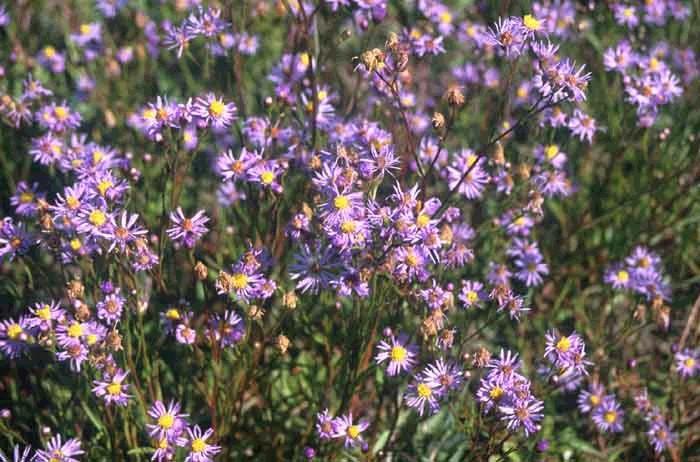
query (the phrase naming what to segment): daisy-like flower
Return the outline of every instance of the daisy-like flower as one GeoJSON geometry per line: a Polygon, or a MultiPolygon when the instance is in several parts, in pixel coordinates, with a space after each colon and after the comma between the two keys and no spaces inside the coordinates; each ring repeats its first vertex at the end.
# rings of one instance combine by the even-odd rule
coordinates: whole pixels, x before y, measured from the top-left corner
{"type": "Polygon", "coordinates": [[[68,440],[63,443],[61,435],[59,434],[52,437],[44,450],[37,450],[34,460],[37,462],[80,462],[76,457],[85,453],[81,449],[81,444],[80,440],[73,438],[68,440]]]}
{"type": "Polygon", "coordinates": [[[105,298],[97,303],[97,316],[102,320],[110,324],[116,323],[121,317],[124,305],[126,301],[124,297],[120,295],[118,288],[114,293],[106,295],[105,298]]]}
{"type": "Polygon", "coordinates": [[[387,375],[392,376],[408,371],[416,364],[417,346],[407,343],[407,338],[405,335],[393,336],[389,337],[389,341],[383,340],[377,345],[378,352],[375,357],[375,361],[380,364],[388,360],[387,369],[387,375]]]}
{"type": "Polygon", "coordinates": [[[105,237],[109,229],[112,218],[111,214],[102,206],[98,206],[89,204],[79,212],[77,231],[82,234],[88,234],[94,237],[105,237]]]}
{"type": "Polygon", "coordinates": [[[631,283],[631,277],[630,273],[627,268],[619,264],[615,264],[608,269],[605,273],[604,277],[604,281],[609,284],[615,289],[626,289],[630,287],[631,283]]]}
{"type": "Polygon", "coordinates": [[[216,129],[228,128],[235,119],[237,110],[234,103],[224,103],[223,98],[217,98],[212,92],[202,97],[197,98],[193,106],[192,114],[200,118],[206,125],[210,125],[216,129]]]}
{"type": "Polygon", "coordinates": [[[137,239],[145,235],[149,232],[137,224],[139,218],[139,214],[129,214],[125,209],[119,218],[113,215],[111,219],[110,227],[105,234],[105,238],[110,241],[109,252],[118,247],[121,252],[125,252],[128,245],[132,243],[137,239]]]}
{"type": "Polygon", "coordinates": [[[7,455],[0,449],[0,462],[29,462],[31,452],[32,448],[29,446],[27,446],[22,450],[19,445],[16,445],[13,450],[12,457],[7,455]]]}
{"type": "Polygon", "coordinates": [[[331,439],[336,432],[336,424],[335,420],[329,413],[328,409],[325,410],[317,414],[316,425],[316,431],[319,439],[323,440],[327,440],[331,439]]]}
{"type": "Polygon", "coordinates": [[[576,370],[579,373],[586,374],[586,368],[590,363],[585,360],[585,344],[580,336],[575,331],[568,335],[561,335],[554,329],[547,332],[546,337],[545,358],[548,360],[563,373],[570,369],[576,370]]]}
{"type": "Polygon", "coordinates": [[[604,398],[602,403],[592,413],[592,419],[599,429],[603,432],[617,433],[623,431],[623,419],[624,413],[620,405],[612,395],[609,395],[604,398]]]}
{"type": "Polygon", "coordinates": [[[52,103],[41,108],[36,114],[37,122],[43,127],[54,132],[63,132],[70,129],[74,129],[80,127],[81,118],[80,114],[74,111],[65,102],[60,104],[52,103]]]}
{"type": "Polygon", "coordinates": [[[174,401],[170,401],[167,407],[160,401],[156,401],[148,411],[148,415],[155,420],[155,424],[146,424],[150,436],[159,440],[165,439],[169,441],[175,441],[182,433],[187,425],[186,418],[189,415],[180,413],[181,405],[174,401]]]}
{"type": "Polygon", "coordinates": [[[61,308],[59,303],[55,301],[52,301],[48,303],[37,303],[32,307],[29,310],[32,316],[27,319],[27,322],[30,327],[38,329],[44,332],[52,330],[54,323],[62,320],[65,315],[65,311],[61,308]]]}
{"type": "Polygon", "coordinates": [[[186,447],[189,452],[184,462],[213,462],[215,455],[221,452],[221,446],[213,445],[207,441],[214,435],[214,431],[210,428],[203,432],[199,426],[195,425],[194,427],[187,427],[187,436],[180,438],[180,445],[186,447]]]}
{"type": "Polygon", "coordinates": [[[265,189],[269,189],[279,194],[283,191],[283,187],[278,180],[284,169],[277,161],[271,160],[259,162],[248,171],[248,180],[259,185],[265,189]]]}
{"type": "Polygon", "coordinates": [[[361,434],[369,427],[369,422],[363,419],[354,424],[352,413],[335,418],[334,420],[334,431],[332,436],[335,438],[344,438],[344,443],[345,447],[355,447],[362,444],[364,441],[361,434]]]}
{"type": "Polygon", "coordinates": [[[506,425],[509,430],[514,432],[521,428],[523,428],[526,437],[533,433],[537,432],[539,428],[538,422],[542,420],[543,416],[542,410],[544,406],[542,401],[538,400],[529,395],[526,399],[516,399],[510,406],[500,406],[499,410],[502,414],[502,420],[506,421],[506,425]]]}
{"type": "Polygon", "coordinates": [[[440,395],[444,395],[453,390],[458,390],[462,385],[463,376],[462,371],[457,364],[447,361],[440,357],[436,362],[428,364],[423,370],[422,375],[426,383],[440,395]]]}
{"type": "Polygon", "coordinates": [[[193,248],[196,243],[209,229],[204,225],[210,220],[205,214],[204,210],[198,211],[195,215],[190,218],[185,217],[181,207],[178,207],[175,212],[170,212],[171,227],[165,231],[172,240],[188,248],[193,248]]]}
{"type": "Polygon", "coordinates": [[[441,386],[434,383],[434,381],[428,380],[418,374],[409,386],[404,396],[405,404],[416,410],[419,416],[423,415],[427,406],[430,413],[434,413],[438,411],[440,406],[438,401],[439,395],[438,391],[441,386]]]}
{"type": "Polygon", "coordinates": [[[123,382],[128,374],[128,371],[117,369],[113,375],[105,375],[104,380],[100,381],[97,380],[93,382],[94,386],[92,390],[95,395],[102,398],[107,405],[115,404],[119,406],[126,406],[131,396],[126,393],[128,391],[129,385],[123,382]]]}
{"type": "Polygon", "coordinates": [[[16,322],[13,318],[0,321],[0,350],[9,358],[16,358],[29,349],[27,341],[31,335],[29,318],[22,316],[16,322]]]}
{"type": "Polygon", "coordinates": [[[587,413],[593,411],[599,407],[605,397],[605,390],[602,384],[596,383],[590,383],[588,390],[581,390],[577,399],[580,412],[587,413]]]}
{"type": "Polygon", "coordinates": [[[206,334],[213,342],[218,342],[221,348],[223,348],[234,345],[241,341],[245,333],[245,323],[241,317],[234,311],[226,310],[223,316],[216,314],[210,319],[208,328],[206,334]]]}
{"type": "Polygon", "coordinates": [[[38,183],[34,183],[30,186],[26,181],[21,181],[17,183],[17,187],[14,195],[10,199],[10,204],[15,207],[15,211],[18,215],[26,217],[31,217],[35,216],[38,210],[38,200],[44,198],[44,194],[38,192],[38,183]]]}
{"type": "Polygon", "coordinates": [[[676,443],[678,437],[677,433],[673,432],[666,422],[660,421],[662,422],[652,422],[648,431],[647,432],[647,436],[651,445],[656,453],[659,454],[676,443]]]}
{"type": "Polygon", "coordinates": [[[691,378],[698,374],[700,370],[700,349],[690,349],[686,348],[676,353],[674,357],[676,365],[676,371],[684,378],[691,378]]]}
{"type": "Polygon", "coordinates": [[[462,281],[462,286],[458,298],[462,303],[465,308],[478,307],[486,297],[483,284],[477,281],[462,281]]]}
{"type": "Polygon", "coordinates": [[[488,173],[483,168],[483,158],[479,159],[477,155],[470,150],[462,150],[456,157],[454,162],[447,168],[447,176],[450,189],[458,188],[457,192],[463,195],[468,199],[472,200],[480,198],[486,186],[490,180],[488,173]]]}

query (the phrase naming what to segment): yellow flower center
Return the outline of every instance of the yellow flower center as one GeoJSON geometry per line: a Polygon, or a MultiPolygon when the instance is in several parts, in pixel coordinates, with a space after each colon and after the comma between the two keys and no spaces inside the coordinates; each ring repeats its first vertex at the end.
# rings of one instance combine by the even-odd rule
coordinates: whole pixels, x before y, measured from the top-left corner
{"type": "Polygon", "coordinates": [[[142,118],[148,120],[152,120],[156,118],[156,111],[153,109],[148,108],[150,109],[144,109],[142,113],[142,118]]]}
{"type": "Polygon", "coordinates": [[[518,217],[514,222],[515,225],[521,227],[519,226],[524,226],[526,222],[526,220],[524,216],[520,216],[522,217],[518,217]]]}
{"type": "Polygon", "coordinates": [[[162,438],[158,443],[158,448],[161,449],[167,449],[168,447],[168,442],[167,438],[162,438]]]}
{"type": "Polygon", "coordinates": [[[425,398],[429,398],[432,394],[432,390],[429,386],[424,383],[420,383],[417,387],[417,392],[419,397],[425,398]]]}
{"type": "Polygon", "coordinates": [[[176,320],[180,319],[180,315],[178,310],[175,308],[171,308],[166,311],[166,317],[171,320],[176,320]]]}
{"type": "Polygon", "coordinates": [[[169,413],[166,413],[159,417],[157,422],[159,426],[167,430],[168,429],[172,428],[173,425],[175,420],[173,415],[169,413]]]}
{"type": "Polygon", "coordinates": [[[498,400],[503,395],[504,391],[500,386],[496,386],[490,390],[489,393],[490,398],[494,400],[498,400]]]}
{"type": "Polygon", "coordinates": [[[627,18],[628,18],[632,17],[634,12],[633,8],[628,7],[623,9],[623,16],[627,18]]]}
{"type": "Polygon", "coordinates": [[[98,336],[94,334],[89,334],[86,337],[86,341],[89,346],[96,344],[98,340],[98,336]]]}
{"type": "Polygon", "coordinates": [[[412,251],[408,251],[405,260],[407,265],[411,267],[416,267],[418,264],[418,258],[414,252],[412,251]]]}
{"type": "Polygon", "coordinates": [[[220,117],[223,113],[225,109],[225,106],[222,101],[216,100],[214,100],[210,102],[209,106],[209,110],[210,114],[214,117],[220,117]]]}
{"type": "Polygon", "coordinates": [[[395,345],[391,350],[390,356],[392,361],[400,362],[404,360],[407,356],[408,352],[405,348],[399,345],[395,345]]]}
{"type": "Polygon", "coordinates": [[[106,388],[109,395],[115,396],[120,394],[122,388],[121,384],[116,382],[111,382],[106,388]]]}
{"type": "Polygon", "coordinates": [[[81,323],[75,322],[69,326],[67,333],[69,337],[73,338],[77,338],[83,335],[83,326],[81,323]]]}
{"type": "Polygon", "coordinates": [[[358,437],[360,433],[360,427],[356,425],[352,425],[348,427],[347,431],[347,435],[352,439],[354,439],[358,437]]]}
{"type": "Polygon", "coordinates": [[[423,228],[428,225],[430,221],[430,217],[426,215],[421,213],[416,219],[416,224],[418,228],[423,228]]]}
{"type": "Polygon", "coordinates": [[[207,446],[206,442],[202,439],[201,438],[197,438],[192,441],[191,446],[192,452],[199,453],[203,452],[206,448],[207,446]]]}
{"type": "Polygon", "coordinates": [[[67,119],[68,115],[68,111],[66,107],[62,106],[56,106],[53,111],[55,116],[58,120],[63,121],[67,119]]]}
{"type": "Polygon", "coordinates": [[[335,197],[333,201],[333,203],[334,207],[338,210],[344,210],[348,208],[350,204],[349,200],[346,196],[342,195],[338,195],[340,196],[335,197]]]}
{"type": "Polygon", "coordinates": [[[98,183],[97,188],[102,196],[104,196],[109,188],[111,188],[115,185],[109,180],[103,180],[98,183]]]}
{"type": "Polygon", "coordinates": [[[629,274],[628,272],[624,270],[620,270],[617,274],[617,277],[620,282],[625,283],[629,281],[629,274]]]}
{"type": "Polygon", "coordinates": [[[466,296],[467,301],[471,304],[475,303],[478,299],[479,297],[476,291],[472,290],[468,290],[470,291],[467,291],[466,296]]]}
{"type": "Polygon", "coordinates": [[[528,14],[523,17],[523,24],[528,30],[532,31],[536,31],[540,30],[542,26],[541,21],[537,19],[533,16],[528,14]]]}
{"type": "Polygon", "coordinates": [[[452,16],[450,12],[446,10],[439,15],[439,19],[441,23],[446,24],[450,24],[452,21],[452,16]]]}
{"type": "Polygon", "coordinates": [[[32,202],[34,197],[32,193],[30,192],[22,192],[20,195],[19,199],[21,203],[26,204],[30,203],[32,202]]]}
{"type": "Polygon", "coordinates": [[[553,144],[546,147],[545,152],[546,157],[550,160],[554,158],[559,152],[559,147],[553,144]]]}
{"type": "Polygon", "coordinates": [[[649,68],[654,71],[658,70],[660,66],[660,63],[658,59],[654,57],[652,57],[649,62],[649,68]]]}
{"type": "Polygon", "coordinates": [[[567,352],[571,346],[571,342],[569,338],[565,336],[562,336],[559,340],[556,345],[557,350],[558,350],[563,353],[567,352]]]}
{"type": "Polygon", "coordinates": [[[610,424],[614,423],[617,419],[617,413],[614,411],[608,411],[604,414],[604,418],[606,422],[610,424]]]}
{"type": "Polygon", "coordinates": [[[7,334],[8,338],[12,340],[16,340],[22,333],[23,331],[22,327],[18,324],[14,323],[16,324],[11,324],[7,329],[7,334]]]}
{"type": "Polygon", "coordinates": [[[43,51],[45,56],[48,58],[51,58],[55,56],[56,52],[55,48],[51,46],[46,46],[43,51]]]}
{"type": "Polygon", "coordinates": [[[89,215],[89,220],[94,226],[99,227],[103,226],[104,225],[106,221],[106,217],[105,213],[98,209],[92,211],[89,215]]]}
{"type": "Polygon", "coordinates": [[[684,365],[688,368],[692,368],[695,366],[696,362],[694,358],[687,358],[686,360],[685,358],[684,365]]]}
{"type": "Polygon", "coordinates": [[[305,52],[299,55],[300,61],[303,66],[306,67],[310,64],[310,60],[311,60],[309,53],[305,52]]]}
{"type": "Polygon", "coordinates": [[[77,209],[80,205],[80,201],[76,198],[73,196],[68,196],[66,199],[66,203],[69,208],[73,210],[77,209]]]}
{"type": "Polygon", "coordinates": [[[248,277],[246,274],[242,273],[235,273],[231,278],[231,284],[234,289],[243,289],[247,287],[248,283],[248,277]]]}
{"type": "Polygon", "coordinates": [[[268,185],[272,183],[274,179],[274,173],[270,171],[265,171],[260,175],[260,179],[262,183],[268,185]]]}
{"type": "Polygon", "coordinates": [[[82,246],[82,244],[79,238],[73,238],[70,242],[70,246],[73,251],[75,251],[79,250],[82,246]]]}
{"type": "Polygon", "coordinates": [[[48,305],[43,305],[40,309],[36,310],[36,315],[41,319],[47,321],[51,319],[51,307],[48,305]]]}
{"type": "Polygon", "coordinates": [[[592,394],[589,398],[590,403],[594,406],[596,406],[600,404],[600,398],[598,395],[592,394]]]}
{"type": "Polygon", "coordinates": [[[91,26],[88,24],[83,24],[81,25],[80,26],[80,32],[82,35],[86,35],[90,33],[91,31],[91,26]]]}
{"type": "Polygon", "coordinates": [[[344,221],[341,225],[341,229],[343,233],[349,234],[355,232],[357,227],[356,222],[352,220],[347,220],[349,221],[344,221]]]}

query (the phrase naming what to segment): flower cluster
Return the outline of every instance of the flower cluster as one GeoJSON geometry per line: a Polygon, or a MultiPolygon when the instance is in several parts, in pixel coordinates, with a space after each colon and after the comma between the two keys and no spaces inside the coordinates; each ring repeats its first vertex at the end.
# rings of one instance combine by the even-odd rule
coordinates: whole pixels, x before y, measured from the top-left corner
{"type": "Polygon", "coordinates": [[[531,382],[524,376],[519,373],[521,364],[517,355],[509,350],[502,349],[498,359],[491,359],[486,366],[489,370],[480,381],[476,396],[485,414],[495,409],[501,420],[505,421],[508,429],[513,432],[522,428],[526,436],[539,431],[540,427],[539,423],[543,418],[544,403],[531,394],[531,382]]]}
{"type": "Polygon", "coordinates": [[[623,424],[624,412],[621,407],[614,394],[605,394],[605,388],[600,384],[596,382],[590,382],[588,389],[582,389],[579,394],[578,399],[578,406],[581,413],[589,414],[593,422],[601,432],[606,432],[617,433],[623,431],[623,424]]]}
{"type": "Polygon", "coordinates": [[[317,414],[316,423],[316,432],[320,440],[343,439],[345,447],[358,447],[367,448],[367,442],[363,439],[362,434],[368,428],[370,424],[367,420],[354,421],[352,413],[336,417],[332,417],[329,413],[328,408],[317,414]]]}
{"type": "Polygon", "coordinates": [[[637,246],[629,256],[623,262],[612,265],[606,272],[604,276],[605,282],[614,288],[632,291],[644,296],[649,300],[660,299],[668,300],[670,296],[670,287],[665,280],[661,263],[661,259],[657,254],[642,246],[637,246]]]}

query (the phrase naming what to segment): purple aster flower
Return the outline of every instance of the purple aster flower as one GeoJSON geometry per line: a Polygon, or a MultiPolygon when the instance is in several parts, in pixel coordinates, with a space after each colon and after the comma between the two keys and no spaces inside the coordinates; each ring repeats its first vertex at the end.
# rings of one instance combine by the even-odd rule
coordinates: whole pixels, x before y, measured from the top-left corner
{"type": "Polygon", "coordinates": [[[502,414],[501,419],[505,421],[507,429],[513,432],[517,431],[519,428],[523,428],[526,437],[538,431],[540,427],[537,423],[543,419],[543,413],[541,412],[544,406],[542,401],[538,400],[531,396],[524,399],[516,398],[513,403],[507,406],[500,406],[499,410],[502,414]]]}
{"type": "Polygon", "coordinates": [[[458,298],[462,303],[465,308],[479,307],[481,303],[486,297],[483,284],[477,281],[464,281],[463,279],[461,289],[458,298]]]}
{"type": "Polygon", "coordinates": [[[80,127],[81,118],[80,114],[72,110],[65,102],[58,104],[52,102],[39,110],[35,116],[39,125],[53,132],[63,132],[70,129],[74,129],[80,127]]]}
{"type": "Polygon", "coordinates": [[[578,136],[581,141],[585,140],[592,144],[593,137],[598,128],[595,119],[584,113],[580,109],[575,109],[573,114],[568,123],[569,128],[575,136],[578,136]]]}
{"type": "Polygon", "coordinates": [[[590,413],[599,407],[602,403],[605,396],[605,389],[601,384],[594,382],[589,384],[588,390],[583,390],[579,393],[577,401],[580,412],[584,413],[590,413]]]}
{"type": "Polygon", "coordinates": [[[32,146],[29,152],[35,161],[43,165],[52,165],[60,161],[64,153],[64,148],[62,140],[53,133],[49,132],[32,140],[32,146]]]}
{"type": "Polygon", "coordinates": [[[430,276],[426,267],[428,263],[427,253],[423,246],[398,247],[393,253],[397,264],[394,271],[395,276],[402,280],[406,280],[410,282],[416,280],[421,282],[426,280],[430,276]]]}
{"type": "Polygon", "coordinates": [[[170,239],[187,248],[193,248],[196,243],[204,234],[208,232],[208,228],[204,225],[210,220],[205,214],[204,210],[198,211],[195,215],[190,218],[185,217],[181,207],[178,207],[175,212],[170,212],[170,218],[172,226],[165,231],[170,239]]]}
{"type": "Polygon", "coordinates": [[[442,385],[435,383],[434,380],[428,380],[418,373],[409,385],[404,397],[406,405],[416,410],[420,417],[422,416],[427,406],[430,413],[438,412],[440,405],[438,400],[439,394],[438,390],[442,389],[442,385]]]}
{"type": "Polygon", "coordinates": [[[472,150],[463,150],[457,155],[455,160],[447,169],[448,182],[450,189],[458,188],[457,192],[471,200],[480,198],[486,186],[490,180],[488,173],[483,168],[483,158],[480,159],[472,150]]]}
{"type": "Polygon", "coordinates": [[[28,317],[22,316],[16,321],[12,318],[0,321],[0,350],[7,358],[14,358],[18,357],[29,349],[28,341],[31,335],[31,324],[28,317]]]}
{"type": "Polygon", "coordinates": [[[354,424],[352,413],[348,413],[347,415],[343,415],[334,419],[334,427],[333,438],[344,438],[344,443],[345,447],[355,447],[362,444],[364,441],[361,434],[369,427],[369,422],[363,419],[354,424]]]}
{"type": "Polygon", "coordinates": [[[44,97],[52,96],[52,91],[44,87],[42,83],[38,80],[34,79],[30,73],[25,81],[23,81],[23,98],[29,101],[35,100],[44,97]]]}
{"type": "Polygon", "coordinates": [[[62,436],[59,434],[52,437],[44,450],[37,450],[35,456],[34,460],[38,462],[53,462],[57,461],[64,462],[80,462],[75,456],[80,456],[85,453],[81,449],[81,442],[76,438],[69,439],[64,443],[62,443],[62,436]]]}
{"type": "Polygon", "coordinates": [[[516,57],[522,53],[526,39],[525,31],[519,18],[508,17],[510,18],[499,18],[497,23],[494,24],[494,27],[489,29],[485,36],[485,42],[489,45],[497,48],[507,57],[516,57]]]}
{"type": "Polygon", "coordinates": [[[700,370],[700,349],[691,349],[687,348],[675,353],[674,358],[676,365],[676,371],[684,378],[691,378],[698,374],[700,370]]]}
{"type": "Polygon", "coordinates": [[[126,406],[131,396],[126,393],[128,391],[129,385],[123,382],[128,374],[128,371],[117,369],[113,375],[107,374],[106,373],[102,381],[97,380],[93,382],[94,386],[92,390],[97,396],[103,398],[103,399],[107,405],[115,404],[119,406],[126,406]]]}
{"type": "Polygon", "coordinates": [[[490,377],[486,376],[481,379],[479,387],[476,394],[477,401],[482,404],[484,412],[488,412],[499,405],[499,403],[507,401],[506,388],[511,383],[508,381],[504,382],[495,377],[490,377]]]}
{"type": "Polygon", "coordinates": [[[54,47],[49,45],[44,47],[38,55],[37,60],[40,65],[57,74],[62,73],[65,69],[65,55],[57,51],[54,47]]]}
{"type": "Polygon", "coordinates": [[[604,278],[604,282],[610,285],[616,289],[625,289],[629,288],[631,283],[631,279],[629,271],[623,265],[619,264],[613,264],[605,273],[604,278]]]}
{"type": "Polygon", "coordinates": [[[82,208],[79,213],[77,231],[82,234],[87,234],[93,237],[103,237],[107,235],[112,219],[112,214],[107,211],[103,206],[98,206],[90,204],[82,208]]]}
{"type": "Polygon", "coordinates": [[[183,315],[182,322],[178,324],[175,330],[175,337],[177,342],[181,344],[187,345],[191,345],[195,343],[197,339],[197,332],[190,326],[189,321],[191,316],[191,312],[186,315],[183,315]]]}
{"type": "Polygon", "coordinates": [[[277,160],[267,160],[259,162],[248,171],[247,178],[250,182],[260,185],[263,189],[269,189],[279,194],[283,192],[283,186],[279,183],[279,178],[284,171],[284,169],[277,160]]]}
{"type": "Polygon", "coordinates": [[[294,254],[294,260],[289,269],[290,279],[296,282],[296,288],[303,293],[308,292],[312,294],[317,294],[320,290],[328,287],[335,276],[334,272],[340,269],[337,253],[332,247],[320,245],[312,246],[305,244],[300,247],[298,252],[294,254]]]}
{"type": "MultiPolygon", "coordinates": [[[[13,450],[12,459],[0,449],[0,461],[5,462],[29,462],[30,456],[32,449],[30,446],[26,446],[24,449],[20,449],[20,445],[16,445],[13,450]]],[[[4,7],[0,7],[0,16],[2,16],[4,7]]]]}
{"type": "Polygon", "coordinates": [[[520,362],[518,359],[518,354],[508,350],[500,349],[499,358],[490,360],[487,366],[489,370],[487,377],[491,379],[494,379],[502,383],[508,383],[516,374],[520,367],[520,362]]]}
{"type": "Polygon", "coordinates": [[[407,343],[407,336],[403,335],[395,336],[391,335],[388,342],[385,340],[380,341],[377,347],[378,352],[374,359],[379,365],[388,359],[387,370],[388,376],[394,376],[404,372],[409,372],[416,363],[417,349],[415,345],[407,343]]]}
{"type": "Polygon", "coordinates": [[[425,381],[438,395],[442,396],[453,390],[459,390],[462,385],[463,377],[463,373],[457,364],[449,361],[444,361],[443,357],[433,363],[429,363],[422,372],[422,376],[425,381]]]}
{"type": "Polygon", "coordinates": [[[34,307],[30,307],[29,310],[32,316],[27,319],[27,324],[32,328],[38,329],[43,332],[51,331],[55,323],[64,319],[65,315],[65,311],[60,306],[59,302],[53,301],[47,303],[36,303],[34,307]]]}
{"type": "Polygon", "coordinates": [[[583,359],[585,356],[585,345],[581,337],[575,331],[568,335],[561,335],[554,329],[547,331],[545,336],[546,342],[545,352],[544,357],[560,370],[575,369],[582,373],[585,373],[585,367],[588,362],[583,359]]]}
{"type": "Polygon", "coordinates": [[[245,323],[241,317],[234,311],[226,310],[223,316],[216,314],[209,320],[209,326],[206,334],[212,341],[217,342],[222,349],[236,344],[241,341],[245,333],[245,323]]]}
{"type": "Polygon", "coordinates": [[[216,129],[222,129],[230,126],[235,119],[237,110],[234,103],[224,103],[223,98],[217,98],[213,93],[209,93],[203,97],[198,97],[193,105],[192,114],[198,117],[203,121],[205,125],[210,125],[216,129]]]}
{"type": "Polygon", "coordinates": [[[146,235],[148,231],[137,224],[139,218],[139,214],[129,214],[125,209],[118,220],[114,214],[111,218],[111,223],[109,228],[105,234],[105,238],[110,241],[110,245],[109,249],[110,253],[114,249],[118,247],[121,252],[125,252],[128,245],[132,243],[146,235]]]}
{"type": "Polygon", "coordinates": [[[96,7],[104,16],[108,18],[112,18],[128,4],[128,0],[96,0],[96,7]]]}
{"type": "Polygon", "coordinates": [[[636,57],[628,41],[622,41],[615,46],[615,47],[607,49],[604,54],[604,65],[606,70],[611,71],[625,72],[636,60],[636,57]]]}
{"type": "Polygon", "coordinates": [[[614,3],[612,7],[615,19],[618,24],[625,26],[631,29],[637,27],[639,24],[639,19],[636,8],[632,5],[625,4],[621,3],[614,3]]]}
{"type": "Polygon", "coordinates": [[[514,263],[518,270],[515,274],[516,278],[525,283],[526,287],[540,286],[543,282],[542,276],[547,275],[549,271],[547,265],[542,260],[540,253],[524,253],[520,258],[516,259],[514,263]]]}
{"type": "Polygon", "coordinates": [[[106,323],[113,324],[117,322],[120,318],[126,301],[124,297],[121,296],[118,288],[115,292],[105,296],[102,300],[98,302],[96,306],[97,310],[97,316],[106,323]]]}
{"type": "Polygon", "coordinates": [[[664,422],[652,422],[647,432],[647,436],[651,445],[656,453],[659,454],[665,450],[675,445],[678,437],[677,433],[673,432],[669,426],[664,422]]]}
{"type": "Polygon", "coordinates": [[[167,407],[160,401],[156,401],[148,411],[148,415],[155,420],[155,424],[146,424],[150,436],[159,440],[165,439],[169,441],[176,441],[188,425],[186,419],[189,415],[180,413],[181,407],[179,403],[171,400],[167,407]]]}
{"type": "Polygon", "coordinates": [[[602,403],[592,411],[592,418],[594,422],[601,431],[615,433],[623,431],[623,419],[624,413],[620,405],[612,395],[609,395],[604,398],[602,403]]]}
{"type": "Polygon", "coordinates": [[[184,462],[213,462],[215,455],[221,452],[221,446],[213,445],[207,441],[214,435],[214,431],[210,428],[203,432],[199,426],[195,425],[194,427],[188,427],[186,436],[180,438],[180,445],[186,447],[189,452],[184,462]]]}
{"type": "Polygon", "coordinates": [[[36,216],[38,209],[38,200],[44,200],[45,195],[37,190],[39,186],[37,182],[34,183],[30,186],[26,181],[20,181],[17,185],[15,193],[10,199],[10,204],[15,207],[15,214],[25,217],[32,217],[36,216]]]}
{"type": "Polygon", "coordinates": [[[190,41],[196,37],[196,35],[191,33],[187,27],[184,25],[180,27],[174,26],[166,28],[163,40],[163,45],[169,50],[177,49],[176,53],[178,58],[181,58],[184,51],[188,46],[190,41]]]}
{"type": "Polygon", "coordinates": [[[327,409],[317,414],[316,423],[316,431],[319,439],[324,440],[328,440],[334,437],[334,435],[336,432],[336,422],[334,418],[330,415],[328,409],[327,409]]]}

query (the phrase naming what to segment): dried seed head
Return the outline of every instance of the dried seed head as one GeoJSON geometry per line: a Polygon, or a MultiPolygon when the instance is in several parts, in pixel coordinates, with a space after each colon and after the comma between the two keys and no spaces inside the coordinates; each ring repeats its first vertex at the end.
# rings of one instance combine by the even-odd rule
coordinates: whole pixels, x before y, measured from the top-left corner
{"type": "Polygon", "coordinates": [[[74,300],[82,297],[84,293],[84,287],[82,283],[78,280],[72,280],[67,285],[67,294],[69,299],[74,300]]]}
{"type": "Polygon", "coordinates": [[[77,299],[74,303],[75,317],[77,320],[82,322],[87,321],[91,317],[91,313],[90,309],[87,304],[77,299]]]}
{"type": "Polygon", "coordinates": [[[492,154],[492,159],[494,163],[498,165],[502,165],[506,162],[504,150],[503,145],[498,140],[494,146],[492,154]]]}
{"type": "Polygon", "coordinates": [[[518,165],[518,174],[523,180],[527,180],[530,178],[532,166],[526,163],[523,163],[518,165]]]}
{"type": "Polygon", "coordinates": [[[198,280],[203,281],[207,279],[208,273],[208,268],[200,261],[199,261],[195,264],[194,269],[194,271],[196,276],[198,280]]]}
{"type": "Polygon", "coordinates": [[[472,365],[477,368],[482,368],[486,366],[490,361],[491,357],[491,353],[484,347],[480,347],[474,354],[472,365]]]}
{"type": "Polygon", "coordinates": [[[288,308],[286,309],[293,310],[297,308],[298,297],[295,292],[292,290],[287,292],[283,296],[282,301],[283,307],[288,308]]]}
{"type": "Polygon", "coordinates": [[[276,346],[280,353],[285,354],[286,354],[287,351],[290,345],[290,340],[285,335],[281,334],[276,338],[276,346]]]}
{"type": "Polygon", "coordinates": [[[441,130],[445,125],[445,118],[443,114],[439,112],[435,112],[431,120],[433,128],[436,130],[441,130]]]}
{"type": "Polygon", "coordinates": [[[458,107],[462,106],[465,102],[465,97],[463,93],[461,88],[457,85],[450,85],[443,96],[448,103],[448,104],[454,107],[458,107]]]}
{"type": "Polygon", "coordinates": [[[249,317],[254,320],[258,321],[262,319],[265,313],[264,309],[257,305],[251,305],[249,308],[248,313],[249,317]]]}

